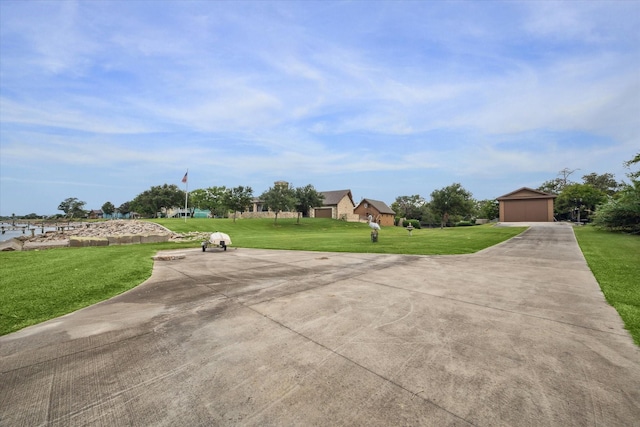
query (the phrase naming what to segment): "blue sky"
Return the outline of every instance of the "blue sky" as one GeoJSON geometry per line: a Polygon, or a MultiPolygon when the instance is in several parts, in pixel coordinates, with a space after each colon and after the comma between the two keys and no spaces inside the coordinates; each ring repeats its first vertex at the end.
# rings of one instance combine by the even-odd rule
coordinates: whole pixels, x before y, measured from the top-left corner
{"type": "Polygon", "coordinates": [[[577,170],[570,178],[578,182],[585,173],[613,173],[619,181],[626,179],[623,164],[640,150],[640,1],[503,2],[425,1],[248,2],[198,1],[1,1],[0,6],[0,215],[54,214],[62,200],[72,196],[86,202],[86,209],[98,209],[108,200],[117,206],[154,185],[175,184],[184,188],[180,181],[188,167],[190,188],[251,186],[257,196],[281,179],[297,187],[312,184],[319,191],[351,189],[356,203],[364,197],[392,203],[397,196],[419,194],[428,199],[431,192],[458,181],[478,199],[492,199],[524,186],[537,187],[566,168],[577,170]]]}

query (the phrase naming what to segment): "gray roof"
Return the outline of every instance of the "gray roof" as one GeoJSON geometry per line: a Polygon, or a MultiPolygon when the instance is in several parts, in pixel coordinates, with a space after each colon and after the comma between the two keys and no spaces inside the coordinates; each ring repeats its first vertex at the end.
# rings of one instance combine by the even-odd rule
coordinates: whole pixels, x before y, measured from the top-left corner
{"type": "Polygon", "coordinates": [[[394,211],[388,206],[384,202],[376,200],[370,199],[363,199],[360,203],[366,202],[371,206],[375,208],[379,213],[384,214],[391,214],[395,215],[395,211],[394,211]]]}
{"type": "Polygon", "coordinates": [[[320,192],[324,197],[323,206],[334,206],[338,204],[345,196],[348,196],[354,206],[353,199],[351,193],[351,191],[347,189],[348,190],[341,190],[320,192]]]}

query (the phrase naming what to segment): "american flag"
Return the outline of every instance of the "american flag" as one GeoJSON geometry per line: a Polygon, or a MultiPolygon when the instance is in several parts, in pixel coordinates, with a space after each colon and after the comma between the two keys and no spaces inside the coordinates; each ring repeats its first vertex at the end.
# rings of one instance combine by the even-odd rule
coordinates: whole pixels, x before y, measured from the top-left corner
{"type": "Polygon", "coordinates": [[[187,183],[188,177],[188,171],[187,171],[181,181],[183,183],[187,183]]]}

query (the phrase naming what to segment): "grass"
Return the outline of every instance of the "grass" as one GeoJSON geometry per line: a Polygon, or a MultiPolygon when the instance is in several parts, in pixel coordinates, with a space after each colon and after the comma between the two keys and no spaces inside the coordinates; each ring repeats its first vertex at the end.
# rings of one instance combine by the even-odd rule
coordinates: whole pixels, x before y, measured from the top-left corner
{"type": "Polygon", "coordinates": [[[0,252],[0,336],[43,321],[60,316],[107,299],[134,287],[146,280],[151,275],[153,262],[151,258],[158,250],[185,246],[185,244],[167,243],[157,244],[78,248],[62,248],[39,251],[17,252],[0,252]]]}
{"type": "Polygon", "coordinates": [[[380,231],[377,243],[372,243],[370,234],[371,230],[366,223],[357,223],[324,219],[301,218],[299,225],[296,219],[278,219],[277,224],[271,219],[246,219],[238,220],[234,223],[232,219],[204,219],[194,218],[186,221],[178,219],[158,219],[154,221],[174,231],[182,233],[196,231],[220,231],[230,235],[234,247],[364,253],[391,253],[429,255],[440,254],[464,254],[473,253],[506,240],[522,232],[526,228],[494,227],[490,225],[436,229],[418,229],[411,231],[413,236],[409,237],[407,230],[401,227],[385,227],[380,231]]]}
{"type": "MultiPolygon", "coordinates": [[[[109,298],[134,287],[150,277],[152,270],[152,256],[159,250],[200,246],[198,242],[79,248],[65,248],[27,252],[0,252],[0,336],[76,310],[109,298]]],[[[236,220],[222,219],[159,219],[154,221],[174,231],[183,233],[197,231],[206,232],[221,231],[231,235],[234,247],[351,252],[418,254],[463,254],[472,253],[501,242],[522,232],[524,228],[482,226],[439,229],[415,229],[410,237],[405,229],[398,227],[385,227],[380,231],[378,243],[372,243],[368,224],[319,219],[303,219],[299,223],[291,219],[279,219],[277,223],[269,219],[236,220]]],[[[636,343],[640,345],[640,264],[640,237],[602,231],[589,227],[576,228],[576,236],[587,261],[610,304],[618,311],[636,343]]]]}
{"type": "Polygon", "coordinates": [[[591,226],[575,228],[575,233],[581,249],[609,304],[613,306],[618,312],[636,344],[640,346],[640,237],[626,234],[601,230],[591,226]]]}
{"type": "MultiPolygon", "coordinates": [[[[0,252],[0,336],[71,312],[109,298],[134,287],[150,277],[152,270],[152,257],[158,250],[200,246],[200,241],[185,243],[170,243],[81,248],[64,248],[24,252],[0,252]]],[[[424,230],[414,230],[412,238],[404,228],[386,227],[379,233],[379,243],[372,243],[367,224],[321,219],[302,219],[299,225],[296,220],[280,219],[276,224],[271,220],[254,219],[233,221],[229,219],[191,219],[187,221],[176,219],[154,220],[175,232],[224,231],[232,237],[234,247],[352,252],[423,254],[458,254],[474,252],[505,240],[521,232],[525,228],[500,228],[487,226],[424,230]]]]}

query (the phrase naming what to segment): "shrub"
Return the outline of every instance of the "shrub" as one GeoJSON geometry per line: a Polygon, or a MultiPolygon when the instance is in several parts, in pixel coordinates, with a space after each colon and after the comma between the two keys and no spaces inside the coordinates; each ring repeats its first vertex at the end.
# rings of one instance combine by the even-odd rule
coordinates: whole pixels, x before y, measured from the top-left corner
{"type": "Polygon", "coordinates": [[[475,225],[475,223],[471,221],[460,221],[456,223],[455,226],[471,226],[475,225]]]}
{"type": "Polygon", "coordinates": [[[598,208],[593,221],[595,225],[607,229],[625,231],[637,234],[640,233],[640,183],[635,183],[635,186],[628,186],[621,190],[617,199],[613,199],[598,208]]]}
{"type": "Polygon", "coordinates": [[[414,229],[419,229],[421,228],[419,220],[404,220],[402,226],[406,228],[410,223],[414,229]]]}

